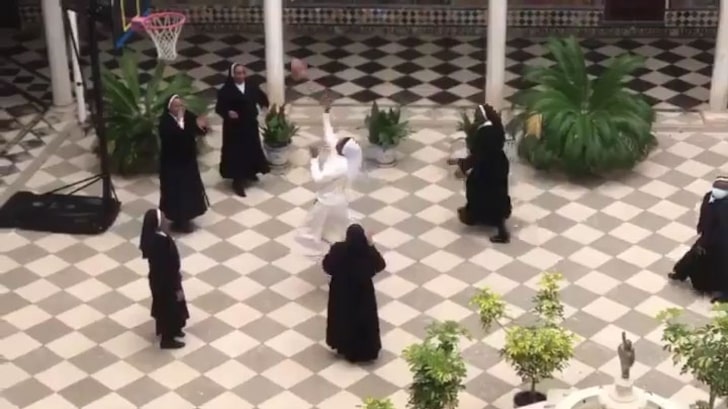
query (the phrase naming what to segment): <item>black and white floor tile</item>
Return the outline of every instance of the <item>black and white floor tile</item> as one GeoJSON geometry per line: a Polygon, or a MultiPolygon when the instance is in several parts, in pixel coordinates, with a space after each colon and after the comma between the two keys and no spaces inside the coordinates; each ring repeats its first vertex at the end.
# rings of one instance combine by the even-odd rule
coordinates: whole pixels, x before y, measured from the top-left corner
{"type": "MultiPolygon", "coordinates": [[[[288,86],[288,101],[300,104],[313,104],[322,90],[329,89],[339,96],[339,104],[366,104],[376,100],[384,104],[396,104],[434,106],[443,105],[464,106],[482,102],[484,98],[485,56],[485,40],[479,37],[403,37],[360,35],[320,35],[315,36],[294,36],[287,38],[285,48],[287,56],[304,59],[311,66],[310,81],[288,86]]],[[[643,93],[660,110],[698,110],[707,102],[713,61],[714,40],[710,39],[588,39],[583,42],[591,73],[599,73],[612,57],[628,51],[646,57],[645,65],[630,82],[630,88],[643,93]]],[[[174,69],[184,71],[194,77],[201,91],[211,96],[222,81],[229,63],[233,61],[246,64],[250,71],[262,80],[265,68],[263,37],[247,37],[235,34],[201,34],[188,29],[178,44],[179,58],[173,65],[174,69]]],[[[509,95],[523,86],[522,73],[525,66],[550,63],[541,39],[511,39],[507,48],[507,91],[509,95]]],[[[43,38],[19,40],[5,54],[43,78],[49,77],[43,38]]],[[[129,46],[142,52],[142,68],[152,68],[156,55],[151,40],[140,39],[129,46]]],[[[113,67],[115,57],[109,52],[110,44],[106,44],[102,60],[113,67]]]]}
{"type": "Polygon", "coordinates": [[[50,125],[42,120],[46,103],[50,98],[41,94],[49,93],[50,89],[48,82],[43,80],[40,76],[6,59],[0,62],[0,188],[9,185],[17,176],[20,171],[26,167],[45,145],[49,134],[54,133],[54,129],[49,129],[50,125]]]}

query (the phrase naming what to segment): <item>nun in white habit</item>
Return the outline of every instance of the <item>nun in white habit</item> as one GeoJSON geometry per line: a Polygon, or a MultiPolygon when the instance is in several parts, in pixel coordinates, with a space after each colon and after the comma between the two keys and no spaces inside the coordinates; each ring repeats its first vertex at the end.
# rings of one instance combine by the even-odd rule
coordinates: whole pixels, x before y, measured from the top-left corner
{"type": "Polygon", "coordinates": [[[329,111],[331,106],[326,105],[323,117],[323,126],[325,143],[329,152],[322,165],[319,156],[318,148],[311,148],[310,170],[313,181],[317,184],[316,199],[297,235],[296,242],[305,248],[306,254],[316,256],[323,256],[328,250],[331,244],[343,240],[347,229],[354,221],[349,206],[349,201],[347,191],[353,182],[357,179],[361,172],[363,160],[363,155],[361,147],[354,139],[347,137],[339,139],[336,135],[331,124],[329,111]]]}

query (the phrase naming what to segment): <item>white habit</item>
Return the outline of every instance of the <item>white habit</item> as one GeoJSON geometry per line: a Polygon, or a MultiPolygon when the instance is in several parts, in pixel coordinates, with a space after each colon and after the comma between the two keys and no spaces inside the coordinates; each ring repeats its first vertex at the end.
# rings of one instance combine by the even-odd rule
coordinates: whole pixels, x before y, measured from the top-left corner
{"type": "MultiPolygon", "coordinates": [[[[325,255],[331,243],[343,240],[348,227],[353,221],[348,206],[347,190],[352,174],[349,161],[346,156],[339,155],[336,149],[338,139],[333,130],[328,112],[323,114],[323,125],[325,142],[329,151],[326,159],[321,167],[318,158],[312,158],[310,162],[310,170],[313,180],[318,186],[316,194],[316,199],[297,235],[296,240],[305,250],[308,255],[325,255]]],[[[355,151],[360,149],[353,139],[346,143],[344,151],[355,151]]]]}

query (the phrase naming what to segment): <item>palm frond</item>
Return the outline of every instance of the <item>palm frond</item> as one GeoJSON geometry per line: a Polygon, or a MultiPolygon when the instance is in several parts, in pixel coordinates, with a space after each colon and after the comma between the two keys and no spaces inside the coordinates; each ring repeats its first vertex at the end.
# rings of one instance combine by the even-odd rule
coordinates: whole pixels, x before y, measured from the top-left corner
{"type": "Polygon", "coordinates": [[[576,176],[593,175],[631,167],[644,158],[657,141],[651,131],[655,116],[654,111],[642,96],[625,88],[629,76],[644,63],[645,59],[627,54],[614,58],[602,75],[594,79],[589,76],[583,52],[576,39],[572,37],[564,39],[548,39],[547,50],[556,63],[549,67],[530,67],[525,70],[524,79],[533,85],[514,94],[513,101],[522,112],[508,124],[508,131],[513,134],[523,133],[528,118],[538,115],[542,122],[540,137],[526,135],[522,138],[518,148],[519,155],[536,167],[542,169],[559,169],[576,176]]]}

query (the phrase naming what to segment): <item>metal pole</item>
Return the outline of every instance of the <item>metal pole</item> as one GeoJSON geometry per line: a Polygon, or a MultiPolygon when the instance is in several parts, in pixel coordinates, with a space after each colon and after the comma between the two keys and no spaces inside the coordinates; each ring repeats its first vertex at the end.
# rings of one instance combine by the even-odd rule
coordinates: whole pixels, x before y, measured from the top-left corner
{"type": "Polygon", "coordinates": [[[76,49],[79,44],[78,25],[76,11],[68,10],[67,13],[70,31],[69,36],[72,70],[74,85],[74,89],[77,105],[77,112],[79,123],[83,124],[87,118],[85,95],[81,70],[76,49]]]}
{"type": "Polygon", "coordinates": [[[93,102],[95,106],[94,113],[94,124],[99,143],[100,157],[100,170],[102,181],[102,199],[107,210],[111,211],[113,201],[111,179],[109,166],[108,149],[104,116],[103,85],[101,78],[101,63],[99,58],[98,35],[96,26],[100,11],[99,5],[97,0],[89,0],[88,34],[90,63],[91,65],[91,79],[93,86],[93,102]]]}

